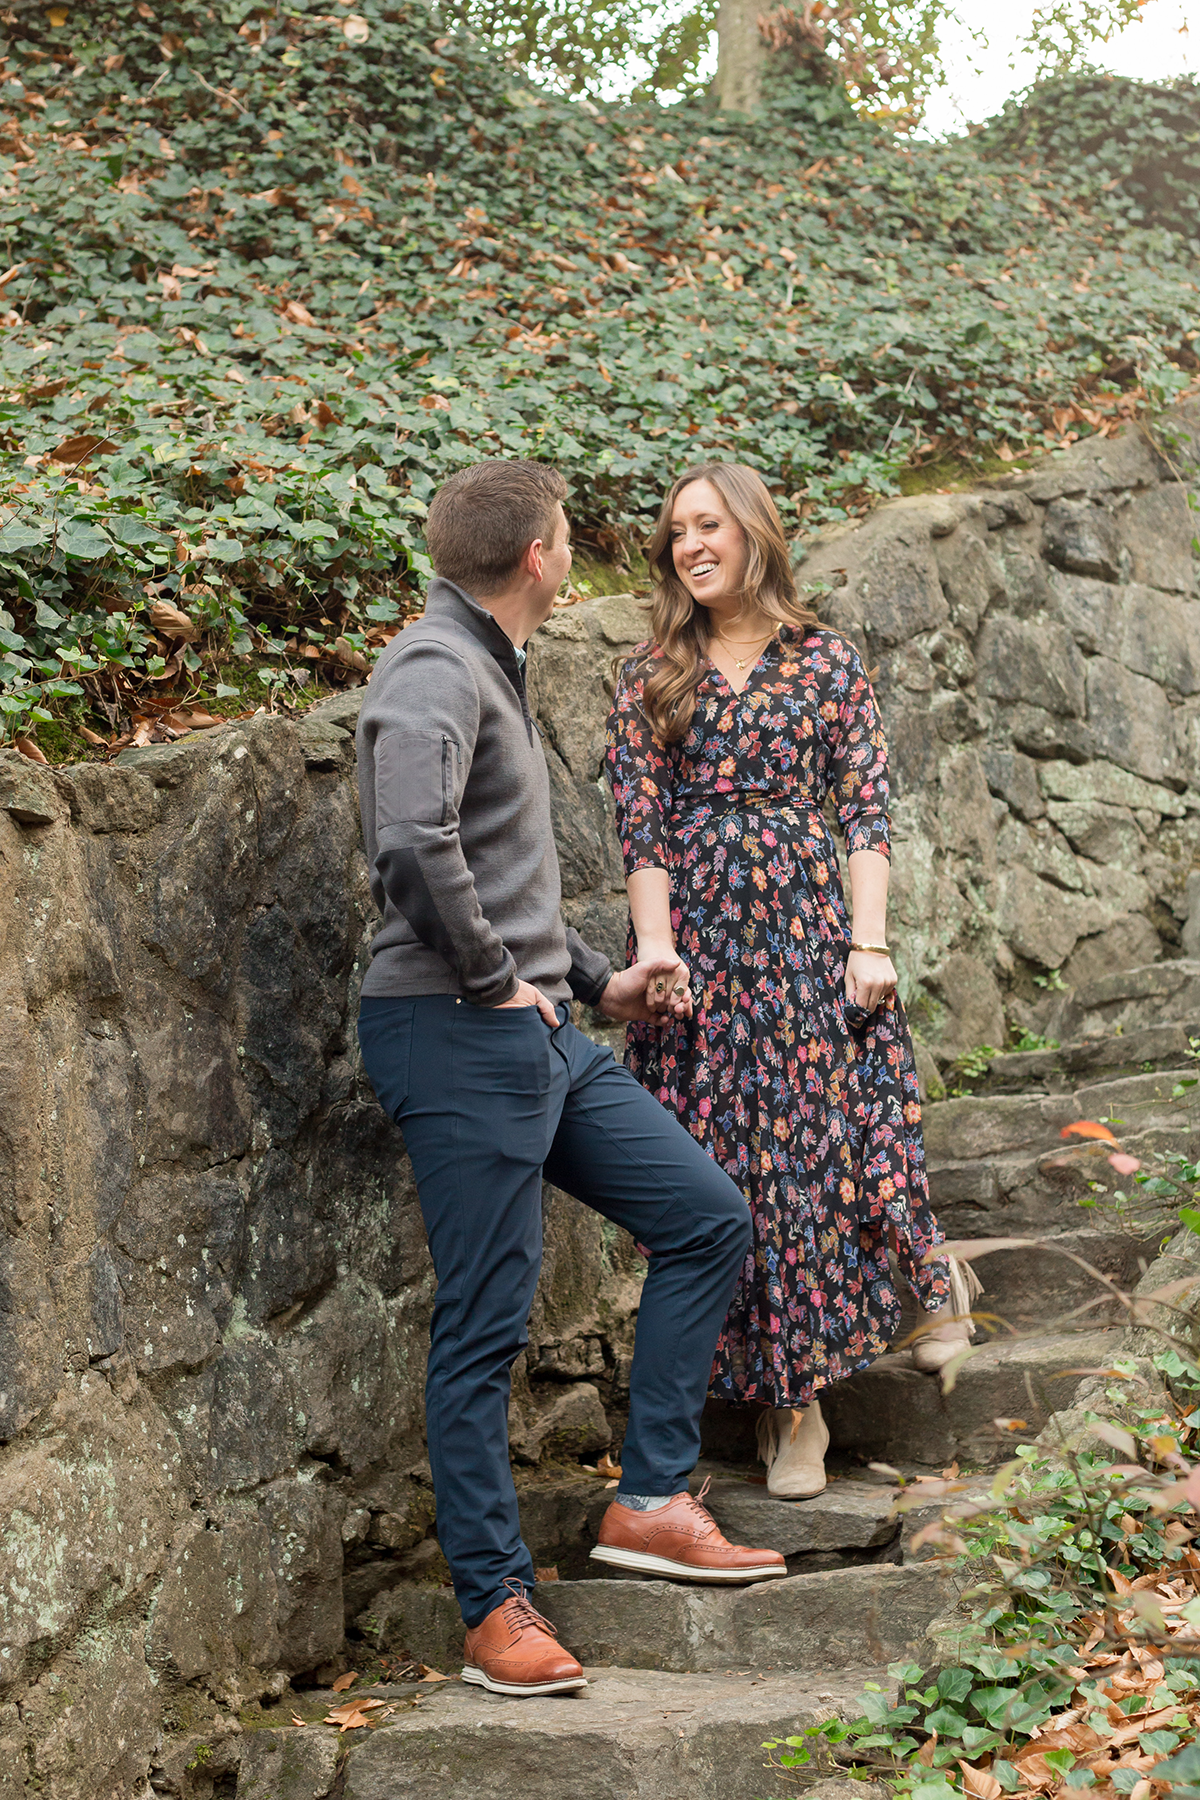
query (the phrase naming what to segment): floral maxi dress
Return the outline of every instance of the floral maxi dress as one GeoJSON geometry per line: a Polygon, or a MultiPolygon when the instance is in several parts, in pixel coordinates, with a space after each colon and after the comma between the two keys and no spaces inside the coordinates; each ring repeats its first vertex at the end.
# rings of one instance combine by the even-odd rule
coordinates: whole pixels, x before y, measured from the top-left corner
{"type": "Polygon", "coordinates": [[[846,1003],[843,979],[850,936],[836,853],[822,808],[831,794],[848,850],[889,851],[887,749],[867,675],[853,646],[823,628],[784,627],[760,659],[740,697],[711,663],[699,684],[691,729],[665,751],[654,739],[642,709],[641,652],[622,670],[609,723],[607,761],[627,873],[648,866],[668,869],[678,950],[692,972],[694,1018],[664,1027],[629,1026],[626,1065],[680,1120],[742,1188],[753,1212],[754,1238],[717,1347],[710,1392],[728,1400],[794,1407],[883,1354],[899,1323],[900,1303],[889,1265],[889,1237],[905,1280],[932,1311],[949,1297],[944,1264],[925,1266],[921,1258],[942,1240],[928,1200],[917,1077],[907,1023],[896,995],[870,1015],[846,1003]]]}

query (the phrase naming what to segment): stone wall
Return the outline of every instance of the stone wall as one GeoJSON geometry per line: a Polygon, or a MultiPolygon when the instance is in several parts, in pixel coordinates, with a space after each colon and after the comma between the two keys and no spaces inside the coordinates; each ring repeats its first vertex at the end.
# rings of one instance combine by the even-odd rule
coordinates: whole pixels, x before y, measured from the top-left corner
{"type": "MultiPolygon", "coordinates": [[[[375,1107],[354,1053],[353,1015],[371,917],[353,790],[352,694],[293,722],[265,716],[103,764],[53,771],[0,755],[0,850],[4,873],[0,1101],[0,1798],[28,1783],[49,1800],[85,1800],[177,1790],[189,1738],[211,1737],[216,1717],[338,1659],[345,1626],[401,1575],[438,1572],[420,1396],[432,1277],[400,1136],[375,1107]]],[[[916,1025],[943,1061],[1020,1023],[1046,1028],[1063,997],[1054,983],[1199,948],[1200,903],[1189,918],[1200,829],[1200,622],[1181,441],[1164,456],[1132,432],[978,493],[895,502],[811,547],[801,572],[828,592],[824,616],[866,648],[893,743],[897,777],[894,936],[916,1025]]],[[[601,1450],[620,1424],[639,1287],[633,1247],[562,1196],[546,1195],[546,1267],[513,1397],[513,1450],[528,1472],[601,1450]]],[[[536,641],[530,674],[550,767],[568,918],[618,960],[624,952],[622,876],[599,766],[612,663],[646,632],[637,604],[620,596],[560,610],[536,641]]]]}
{"type": "MultiPolygon", "coordinates": [[[[358,703],[349,695],[295,723],[263,716],[167,747],[126,752],[118,765],[36,769],[12,751],[0,756],[0,854],[5,884],[0,1105],[0,1796],[28,1781],[50,1800],[141,1795],[164,1733],[210,1733],[214,1718],[337,1659],[350,1618],[408,1567],[437,1565],[421,1399],[433,1280],[401,1136],[375,1105],[357,1061],[352,1022],[372,912],[358,832],[351,727],[358,703]]],[[[546,1267],[512,1408],[514,1449],[525,1466],[602,1450],[620,1413],[638,1291],[636,1253],[569,1200],[547,1195],[546,1267]]],[[[578,809],[575,880],[590,863],[591,792],[578,809]]]]}
{"type": "Polygon", "coordinates": [[[1039,468],[975,491],[887,502],[865,521],[818,538],[800,564],[800,579],[822,598],[822,618],[855,639],[872,667],[893,753],[895,858],[889,933],[915,1028],[947,1058],[984,1043],[1003,1048],[1007,1024],[1053,1028],[1060,991],[1114,970],[1200,949],[1200,900],[1193,874],[1200,862],[1200,607],[1195,550],[1200,403],[1192,402],[1151,435],[1130,427],[1116,440],[1089,439],[1039,468]]]}

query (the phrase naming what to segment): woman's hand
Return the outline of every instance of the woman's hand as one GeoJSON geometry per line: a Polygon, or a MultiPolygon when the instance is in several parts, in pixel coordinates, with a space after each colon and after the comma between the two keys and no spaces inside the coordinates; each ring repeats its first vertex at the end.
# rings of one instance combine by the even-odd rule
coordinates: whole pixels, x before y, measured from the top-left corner
{"type": "Polygon", "coordinates": [[[649,966],[654,970],[647,984],[647,1004],[656,1022],[670,1022],[672,1018],[691,1018],[692,1001],[689,989],[690,973],[688,966],[679,958],[673,938],[660,939],[639,937],[637,943],[637,966],[649,966]]]}
{"type": "Polygon", "coordinates": [[[661,1025],[692,1017],[692,1000],[689,988],[689,972],[671,946],[653,953],[639,945],[637,962],[611,977],[596,1009],[612,1020],[661,1025]]]}
{"type": "Polygon", "coordinates": [[[851,951],[847,959],[845,975],[845,989],[847,1000],[872,1013],[895,988],[897,983],[896,971],[889,956],[862,951],[851,951]]]}

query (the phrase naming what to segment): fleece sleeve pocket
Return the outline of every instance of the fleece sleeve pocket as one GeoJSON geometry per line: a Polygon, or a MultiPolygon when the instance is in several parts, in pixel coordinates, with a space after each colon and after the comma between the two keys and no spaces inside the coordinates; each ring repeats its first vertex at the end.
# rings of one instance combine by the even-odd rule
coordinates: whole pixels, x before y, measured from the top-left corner
{"type": "Polygon", "coordinates": [[[439,825],[444,822],[453,788],[455,742],[443,733],[394,731],[383,734],[376,747],[376,830],[407,824],[439,825]]]}

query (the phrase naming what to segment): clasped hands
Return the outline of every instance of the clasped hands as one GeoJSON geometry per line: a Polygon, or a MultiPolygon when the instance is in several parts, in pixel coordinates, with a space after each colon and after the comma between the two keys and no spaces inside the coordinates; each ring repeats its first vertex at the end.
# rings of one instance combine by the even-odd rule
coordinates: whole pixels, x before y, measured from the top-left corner
{"type": "MultiPolygon", "coordinates": [[[[693,1006],[689,985],[689,970],[672,949],[664,947],[651,953],[639,953],[642,959],[611,976],[595,1007],[607,1018],[617,1022],[635,1022],[661,1025],[692,1017],[693,1006]]],[[[536,1006],[543,1020],[553,1028],[559,1024],[553,1005],[534,985],[521,981],[513,997],[501,1005],[506,1008],[536,1006]]]]}

